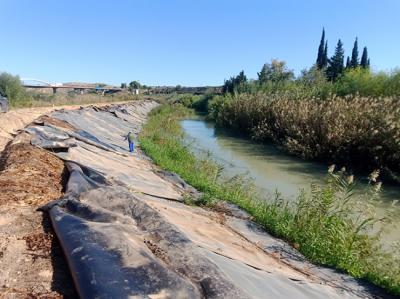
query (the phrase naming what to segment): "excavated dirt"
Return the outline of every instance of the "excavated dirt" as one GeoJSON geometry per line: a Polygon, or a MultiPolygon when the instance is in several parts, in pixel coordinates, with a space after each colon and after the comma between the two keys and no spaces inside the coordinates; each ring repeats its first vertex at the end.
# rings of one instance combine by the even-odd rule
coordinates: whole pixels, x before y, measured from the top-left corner
{"type": "Polygon", "coordinates": [[[37,210],[38,206],[59,198],[62,194],[63,179],[65,175],[64,162],[47,151],[34,147],[27,143],[17,143],[8,146],[1,156],[0,171],[0,289],[0,298],[77,298],[73,285],[61,248],[53,232],[47,215],[37,210]]]}
{"type": "Polygon", "coordinates": [[[24,143],[11,145],[4,153],[2,159],[4,161],[3,170],[0,175],[0,204],[13,202],[38,205],[46,203],[51,199],[59,198],[61,196],[63,175],[65,173],[63,161],[46,151],[24,143]]]}

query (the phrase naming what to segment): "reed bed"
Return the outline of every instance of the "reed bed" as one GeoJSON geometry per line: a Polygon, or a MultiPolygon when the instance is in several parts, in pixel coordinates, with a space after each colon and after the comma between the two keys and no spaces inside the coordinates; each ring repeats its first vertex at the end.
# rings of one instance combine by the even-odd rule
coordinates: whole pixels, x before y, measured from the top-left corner
{"type": "Polygon", "coordinates": [[[238,94],[233,96],[215,97],[208,103],[209,116],[220,126],[248,136],[258,141],[277,143],[290,153],[309,159],[348,166],[353,169],[370,172],[378,168],[395,180],[400,170],[400,98],[395,97],[381,98],[364,98],[359,96],[343,97],[332,96],[324,100],[315,98],[298,100],[282,95],[248,94],[238,94]]]}

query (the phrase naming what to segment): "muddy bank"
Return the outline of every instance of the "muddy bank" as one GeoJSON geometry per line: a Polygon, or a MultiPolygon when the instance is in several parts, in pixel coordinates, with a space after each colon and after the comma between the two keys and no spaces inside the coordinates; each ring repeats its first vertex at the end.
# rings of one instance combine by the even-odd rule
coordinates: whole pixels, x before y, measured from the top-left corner
{"type": "MultiPolygon", "coordinates": [[[[185,205],[183,201],[186,193],[196,193],[176,176],[159,170],[140,151],[130,154],[124,136],[130,130],[137,135],[149,111],[158,104],[148,101],[142,101],[129,105],[114,105],[103,107],[91,107],[70,111],[56,111],[25,128],[30,144],[48,151],[54,159],[62,159],[68,171],[68,181],[56,201],[37,200],[48,214],[64,253],[77,291],[82,298],[101,296],[108,298],[148,297],[167,298],[390,298],[382,290],[327,268],[312,265],[287,244],[270,236],[251,221],[249,216],[230,205],[221,206],[218,212],[185,205]]],[[[49,241],[46,236],[33,234],[25,243],[31,248],[45,248],[49,241]],[[32,245],[38,238],[43,245],[32,245]]],[[[61,166],[56,175],[51,173],[47,176],[59,180],[63,178],[61,166]]]]}

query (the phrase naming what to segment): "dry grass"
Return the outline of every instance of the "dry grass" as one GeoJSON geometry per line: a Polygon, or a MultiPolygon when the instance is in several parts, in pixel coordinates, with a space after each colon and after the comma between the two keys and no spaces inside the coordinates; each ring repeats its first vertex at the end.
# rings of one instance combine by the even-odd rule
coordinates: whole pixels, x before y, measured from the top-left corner
{"type": "Polygon", "coordinates": [[[121,92],[109,95],[102,96],[101,94],[91,93],[80,94],[72,93],[67,93],[59,92],[61,93],[52,94],[36,92],[26,92],[24,98],[19,101],[15,101],[11,103],[11,108],[34,107],[41,107],[71,105],[83,105],[97,103],[106,103],[119,102],[132,101],[137,99],[141,96],[134,95],[126,92],[121,92]]]}

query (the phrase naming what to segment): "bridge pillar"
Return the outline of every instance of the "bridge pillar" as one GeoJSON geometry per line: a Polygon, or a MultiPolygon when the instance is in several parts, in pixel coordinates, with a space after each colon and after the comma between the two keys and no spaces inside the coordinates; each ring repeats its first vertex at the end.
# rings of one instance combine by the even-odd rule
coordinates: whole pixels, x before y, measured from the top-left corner
{"type": "Polygon", "coordinates": [[[51,88],[53,89],[53,94],[56,94],[57,90],[57,88],[55,87],[51,88]]]}

